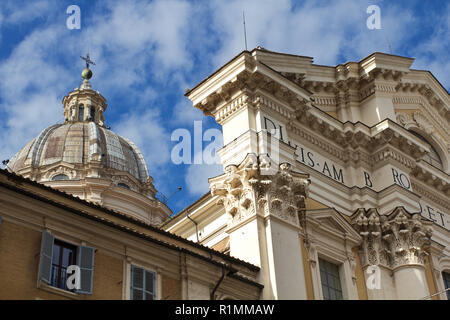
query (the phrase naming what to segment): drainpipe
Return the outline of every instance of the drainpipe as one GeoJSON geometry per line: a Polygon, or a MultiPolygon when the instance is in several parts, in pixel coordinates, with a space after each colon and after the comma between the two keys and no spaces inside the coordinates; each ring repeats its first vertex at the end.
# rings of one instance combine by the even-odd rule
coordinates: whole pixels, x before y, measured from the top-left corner
{"type": "Polygon", "coordinates": [[[186,217],[194,223],[196,232],[197,242],[198,244],[199,242],[198,227],[198,223],[193,220],[189,215],[189,212],[188,212],[186,217]]]}
{"type": "Polygon", "coordinates": [[[229,268],[228,272],[226,275],[225,270],[226,266],[222,266],[222,274],[216,285],[210,294],[210,300],[215,300],[214,297],[214,295],[216,291],[225,278],[227,276],[229,276],[237,272],[237,270],[229,268]]]}

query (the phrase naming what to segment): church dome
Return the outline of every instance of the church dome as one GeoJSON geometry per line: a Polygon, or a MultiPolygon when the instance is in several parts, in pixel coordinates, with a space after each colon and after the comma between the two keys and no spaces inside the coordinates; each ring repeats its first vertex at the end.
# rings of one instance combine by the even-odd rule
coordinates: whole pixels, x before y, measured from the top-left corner
{"type": "Polygon", "coordinates": [[[154,197],[157,191],[153,185],[153,179],[149,174],[145,160],[141,152],[133,142],[111,131],[104,123],[104,112],[107,107],[106,100],[99,92],[92,89],[89,79],[93,74],[87,67],[82,74],[84,81],[80,88],[76,88],[63,99],[65,122],[47,128],[31,141],[10,160],[8,167],[15,173],[109,208],[135,217],[149,223],[158,224],[167,219],[171,213],[170,209],[154,197]]]}
{"type": "MultiPolygon", "coordinates": [[[[103,169],[110,169],[129,173],[131,175],[142,183],[151,181],[143,155],[133,142],[127,139],[118,135],[110,130],[100,126],[93,122],[76,122],[72,123],[57,124],[45,129],[19,152],[14,156],[9,165],[12,170],[18,173],[30,167],[36,168],[40,168],[62,162],[73,165],[75,171],[79,170],[83,171],[93,162],[100,163],[103,169]]],[[[74,178],[78,175],[69,173],[67,178],[74,178]]],[[[45,179],[52,180],[53,175],[46,175],[45,179]]]]}

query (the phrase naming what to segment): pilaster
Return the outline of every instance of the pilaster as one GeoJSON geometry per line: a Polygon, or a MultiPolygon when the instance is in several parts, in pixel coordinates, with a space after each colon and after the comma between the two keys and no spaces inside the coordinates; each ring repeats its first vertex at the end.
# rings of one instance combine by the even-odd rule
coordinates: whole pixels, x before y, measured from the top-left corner
{"type": "Polygon", "coordinates": [[[230,238],[230,255],[260,266],[262,270],[259,281],[264,284],[263,299],[306,299],[306,293],[301,250],[298,236],[301,229],[301,222],[304,218],[305,199],[309,183],[308,175],[292,171],[290,164],[284,163],[276,166],[277,170],[273,170],[269,159],[261,155],[249,154],[240,165],[227,165],[224,175],[210,179],[212,195],[218,196],[218,203],[224,206],[228,219],[226,231],[230,238]]]}

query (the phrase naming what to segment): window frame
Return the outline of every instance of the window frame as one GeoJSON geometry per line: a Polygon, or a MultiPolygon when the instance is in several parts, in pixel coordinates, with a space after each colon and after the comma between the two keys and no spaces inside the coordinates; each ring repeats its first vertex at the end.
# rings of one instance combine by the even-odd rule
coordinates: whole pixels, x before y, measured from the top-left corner
{"type": "MultiPolygon", "coordinates": [[[[55,237],[53,243],[53,248],[52,257],[53,258],[55,251],[55,245],[58,245],[60,248],[60,253],[59,261],[60,263],[59,268],[61,268],[61,264],[63,258],[61,254],[63,248],[71,249],[74,251],[74,255],[72,258],[72,263],[69,263],[69,265],[75,265],[77,264],[78,252],[78,248],[79,246],[60,239],[55,237]]],[[[71,290],[67,289],[65,283],[64,284],[64,288],[61,287],[52,283],[54,278],[53,271],[54,264],[52,259],[52,276],[51,283],[48,285],[65,291],[71,292],[75,292],[75,289],[71,290]]],[[[58,278],[58,282],[61,281],[61,274],[59,274],[58,278]]]]}
{"type": "Polygon", "coordinates": [[[129,190],[131,190],[131,187],[127,184],[122,182],[118,182],[120,183],[117,183],[117,186],[124,189],[129,190]]]}
{"type": "Polygon", "coordinates": [[[67,174],[61,173],[54,175],[51,179],[51,181],[65,181],[70,180],[70,178],[67,174]],[[54,179],[57,177],[62,177],[60,176],[64,176],[68,179],[63,178],[65,179],[54,179]]]}
{"type": "MultiPolygon", "coordinates": [[[[444,290],[449,289],[450,287],[450,270],[445,270],[441,272],[441,275],[443,283],[444,287],[443,285],[444,290]]],[[[449,290],[445,292],[448,301],[449,299],[450,301],[450,290],[449,290]]]]}
{"type": "Polygon", "coordinates": [[[339,266],[339,271],[343,300],[359,300],[358,289],[356,285],[356,259],[359,259],[351,249],[360,245],[361,237],[341,215],[333,208],[313,210],[314,214],[308,214],[308,210],[306,216],[307,221],[305,231],[308,235],[308,242],[305,253],[309,262],[314,294],[314,298],[318,300],[323,300],[322,285],[320,275],[319,258],[333,263],[339,266]],[[327,224],[332,222],[332,226],[327,224]]]}
{"type": "Polygon", "coordinates": [[[90,120],[95,122],[96,110],[94,106],[91,106],[90,109],[89,114],[90,120]]]}
{"type": "Polygon", "coordinates": [[[439,170],[445,172],[445,168],[444,161],[441,155],[438,151],[434,144],[435,143],[431,143],[432,139],[426,138],[422,133],[417,130],[413,129],[411,129],[407,130],[424,143],[428,145],[430,149],[430,152],[426,154],[422,157],[422,160],[426,162],[426,163],[439,170]]]}
{"type": "Polygon", "coordinates": [[[131,286],[132,282],[131,275],[131,268],[132,266],[140,268],[153,273],[155,277],[154,280],[154,300],[160,300],[162,292],[162,281],[160,269],[137,261],[128,257],[124,262],[124,275],[123,284],[124,282],[123,291],[123,300],[131,300],[131,286]]]}
{"type": "MultiPolygon", "coordinates": [[[[69,239],[63,235],[56,234],[48,229],[44,229],[41,233],[43,234],[45,232],[50,235],[53,239],[52,250],[52,255],[50,258],[50,263],[53,267],[53,253],[55,241],[62,242],[74,247],[76,251],[74,264],[80,267],[82,273],[84,268],[79,263],[81,248],[87,249],[91,249],[93,254],[92,263],[92,272],[90,282],[90,291],[83,290],[83,288],[71,290],[63,289],[60,288],[51,284],[52,274],[50,274],[50,280],[48,283],[43,279],[41,277],[41,263],[43,246],[41,242],[41,247],[39,264],[37,278],[37,287],[51,292],[61,294],[66,296],[70,298],[75,298],[79,297],[83,295],[93,295],[94,278],[95,264],[95,254],[97,250],[93,247],[87,246],[85,242],[81,241],[75,241],[71,238],[69,239]]],[[[52,270],[52,267],[49,269],[52,270]]],[[[80,284],[83,285],[83,282],[80,284]]]]}
{"type": "Polygon", "coordinates": [[[141,291],[143,299],[138,299],[141,300],[156,300],[156,273],[152,271],[146,269],[132,264],[131,266],[130,279],[130,300],[133,300],[134,290],[138,290],[141,291]],[[142,287],[138,287],[134,286],[134,280],[132,276],[134,270],[141,270],[142,272],[142,287]],[[153,278],[151,291],[148,291],[146,286],[146,282],[147,276],[149,273],[153,278]],[[147,299],[148,294],[152,295],[152,299],[147,299]],[[132,284],[133,286],[132,288],[131,286],[132,284]]]}
{"type": "MultiPolygon", "coordinates": [[[[328,259],[324,259],[321,255],[319,255],[318,260],[318,268],[320,275],[320,280],[322,299],[325,300],[323,292],[324,282],[323,284],[321,265],[323,266],[324,262],[332,265],[336,267],[338,272],[338,276],[341,298],[342,299],[325,299],[328,300],[344,300],[344,293],[342,279],[342,264],[338,264],[330,261],[328,259]]],[[[337,291],[336,288],[332,288],[333,290],[337,291]]],[[[327,285],[325,286],[331,288],[331,287],[327,285]]]]}
{"type": "Polygon", "coordinates": [[[79,104],[81,105],[78,105],[78,115],[77,119],[80,123],[81,122],[85,120],[85,108],[83,104],[79,104]]]}

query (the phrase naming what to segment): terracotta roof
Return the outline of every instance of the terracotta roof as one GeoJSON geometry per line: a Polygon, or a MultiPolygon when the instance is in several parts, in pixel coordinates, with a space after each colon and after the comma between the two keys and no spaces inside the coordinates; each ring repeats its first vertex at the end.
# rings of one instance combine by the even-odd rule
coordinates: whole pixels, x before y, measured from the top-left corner
{"type": "Polygon", "coordinates": [[[214,255],[224,260],[241,265],[253,271],[260,271],[259,267],[239,259],[222,253],[169,232],[153,226],[128,215],[112,210],[106,208],[99,205],[79,198],[62,191],[52,188],[15,174],[4,169],[0,169],[0,173],[6,176],[10,179],[26,183],[59,196],[62,196],[70,200],[75,201],[81,204],[104,212],[112,216],[120,218],[126,221],[131,222],[137,226],[143,227],[151,231],[184,243],[188,245],[205,251],[210,254],[211,258],[204,257],[188,249],[177,246],[152,237],[137,230],[117,223],[111,220],[103,218],[84,210],[79,210],[58,202],[54,199],[47,198],[43,196],[12,185],[0,181],[0,185],[6,188],[23,194],[41,201],[43,201],[68,211],[111,226],[121,230],[160,244],[175,250],[183,251],[187,253],[209,261],[213,263],[222,265],[221,262],[213,260],[212,257],[214,255]]]}

